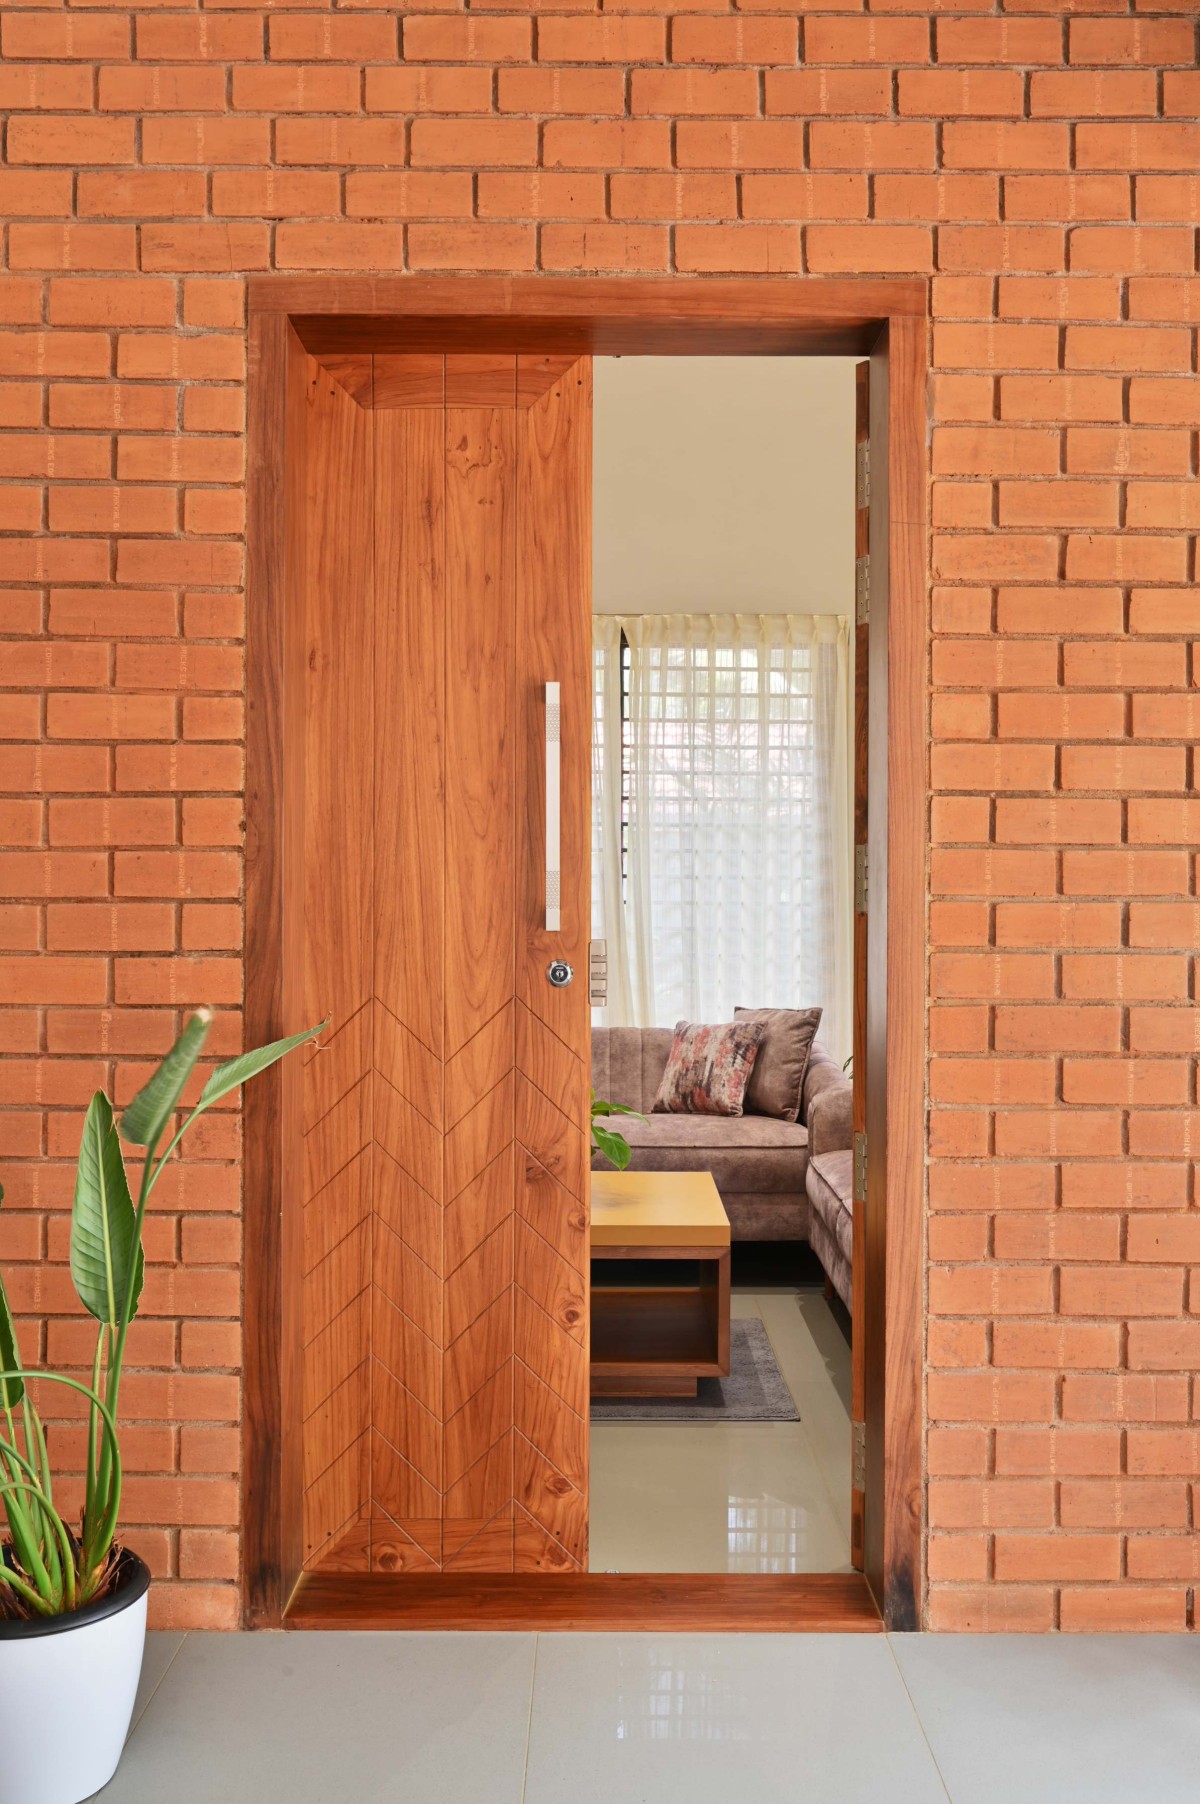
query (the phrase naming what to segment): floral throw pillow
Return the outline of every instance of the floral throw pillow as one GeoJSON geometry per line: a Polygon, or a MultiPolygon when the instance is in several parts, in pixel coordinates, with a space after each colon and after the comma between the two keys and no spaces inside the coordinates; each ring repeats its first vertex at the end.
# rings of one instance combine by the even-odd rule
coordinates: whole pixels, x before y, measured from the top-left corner
{"type": "Polygon", "coordinates": [[[663,1112],[739,1116],[743,1113],[745,1090],[767,1027],[760,1021],[743,1020],[719,1025],[695,1024],[683,1021],[676,1024],[672,1046],[652,1111],[663,1112]]]}

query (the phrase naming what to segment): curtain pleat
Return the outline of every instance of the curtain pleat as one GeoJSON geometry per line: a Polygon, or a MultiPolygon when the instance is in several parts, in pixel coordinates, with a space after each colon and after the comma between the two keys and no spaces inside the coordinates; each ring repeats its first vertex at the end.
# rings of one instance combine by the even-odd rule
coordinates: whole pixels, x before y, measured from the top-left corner
{"type": "Polygon", "coordinates": [[[595,932],[609,941],[609,1008],[596,1018],[610,1025],[671,1026],[679,1018],[714,1022],[730,1018],[735,1006],[823,1007],[822,1040],[842,1059],[851,1047],[852,920],[850,651],[847,621],[838,616],[721,615],[597,616],[593,831],[595,932]],[[620,723],[622,633],[629,647],[628,701],[622,746],[620,723]]]}

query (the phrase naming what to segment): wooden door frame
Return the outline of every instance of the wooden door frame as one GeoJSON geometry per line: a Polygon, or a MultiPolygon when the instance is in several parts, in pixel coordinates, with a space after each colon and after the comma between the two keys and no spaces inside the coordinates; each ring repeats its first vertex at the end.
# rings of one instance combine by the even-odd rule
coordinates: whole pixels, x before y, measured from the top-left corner
{"type": "Polygon", "coordinates": [[[283,1289],[290,1246],[283,1196],[282,1119],[278,1067],[248,1091],[245,1098],[242,1587],[244,1620],[249,1627],[426,1627],[910,1629],[920,1626],[924,1585],[922,1452],[926,594],[928,577],[926,404],[928,291],[924,280],[842,279],[262,277],[249,281],[245,1035],[255,1045],[281,1032],[289,855],[284,839],[288,693],[284,623],[290,584],[286,510],[289,377],[301,356],[426,349],[642,355],[857,355],[871,358],[871,560],[867,1130],[870,1148],[866,1248],[866,1572],[852,1575],[526,1575],[461,1579],[298,1574],[294,1456],[283,1432],[283,1289]]]}

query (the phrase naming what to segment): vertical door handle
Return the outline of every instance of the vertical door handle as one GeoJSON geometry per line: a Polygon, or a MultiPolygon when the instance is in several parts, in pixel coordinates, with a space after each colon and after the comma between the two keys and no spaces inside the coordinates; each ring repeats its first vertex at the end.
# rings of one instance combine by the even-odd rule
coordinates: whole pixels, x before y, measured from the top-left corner
{"type": "Polygon", "coordinates": [[[545,684],[545,927],[547,932],[559,932],[561,928],[561,841],[560,706],[560,683],[548,680],[545,684]]]}

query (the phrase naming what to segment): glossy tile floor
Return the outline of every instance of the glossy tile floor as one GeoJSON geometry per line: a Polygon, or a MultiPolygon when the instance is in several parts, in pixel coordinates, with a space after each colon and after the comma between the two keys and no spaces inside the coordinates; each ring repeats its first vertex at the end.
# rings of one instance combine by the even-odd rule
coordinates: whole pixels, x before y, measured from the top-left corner
{"type": "Polygon", "coordinates": [[[120,1771],[101,1796],[109,1804],[562,1804],[915,1804],[1195,1804],[1200,1743],[1200,1637],[1124,1637],[405,1634],[151,1635],[135,1723],[120,1771]]]}
{"type": "Polygon", "coordinates": [[[850,1347],[820,1289],[734,1289],[731,1305],[733,1315],[761,1317],[802,1418],[799,1423],[593,1423],[591,1443],[591,1568],[596,1571],[657,1572],[824,1572],[849,1570],[850,1347]]]}

